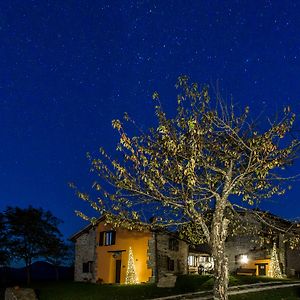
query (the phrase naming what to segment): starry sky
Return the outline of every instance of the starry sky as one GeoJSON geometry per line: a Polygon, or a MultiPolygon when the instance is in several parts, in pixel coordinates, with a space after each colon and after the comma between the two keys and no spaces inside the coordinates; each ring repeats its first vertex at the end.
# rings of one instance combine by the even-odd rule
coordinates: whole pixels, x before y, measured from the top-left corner
{"type": "MultiPolygon", "coordinates": [[[[69,189],[68,182],[72,181],[88,190],[92,182],[86,152],[96,153],[100,145],[112,152],[117,138],[111,126],[111,119],[120,118],[126,110],[145,129],[154,123],[151,95],[155,90],[160,93],[163,106],[168,112],[174,109],[176,102],[174,86],[179,75],[186,74],[199,83],[219,84],[224,99],[232,99],[241,106],[249,105],[254,116],[262,112],[267,116],[271,116],[288,104],[300,118],[300,1],[195,1],[191,0],[179,1],[67,1],[22,1],[11,0],[0,2],[0,142],[0,211],[10,204],[25,207],[31,205],[51,210],[53,214],[65,222],[60,227],[66,238],[86,224],[73,213],[75,209],[89,211],[87,206],[74,196],[73,191],[69,189]]],[[[273,212],[287,218],[300,218],[299,183],[295,183],[292,190],[279,200],[273,199],[270,207],[273,212]]],[[[295,173],[300,167],[299,163],[287,172],[295,173]]]]}

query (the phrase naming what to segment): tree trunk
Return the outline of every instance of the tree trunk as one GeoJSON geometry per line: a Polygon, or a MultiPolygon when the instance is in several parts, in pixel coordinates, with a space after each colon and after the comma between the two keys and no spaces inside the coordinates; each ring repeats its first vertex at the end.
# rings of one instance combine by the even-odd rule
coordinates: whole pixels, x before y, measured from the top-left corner
{"type": "Polygon", "coordinates": [[[228,288],[228,259],[225,253],[225,241],[227,236],[227,232],[228,220],[223,218],[223,211],[220,212],[216,211],[214,219],[212,229],[212,237],[211,241],[213,258],[214,258],[214,275],[215,279],[214,284],[214,300],[227,300],[228,298],[227,292],[228,288]]]}
{"type": "Polygon", "coordinates": [[[27,280],[27,284],[28,286],[31,282],[30,269],[30,264],[28,264],[27,266],[26,264],[26,268],[27,280]]]}
{"type": "Polygon", "coordinates": [[[214,299],[223,300],[227,300],[228,298],[227,292],[228,288],[228,260],[225,254],[225,249],[224,244],[222,241],[220,244],[214,252],[214,275],[215,279],[214,284],[214,299]]]}
{"type": "Polygon", "coordinates": [[[59,274],[58,267],[56,264],[55,269],[56,281],[60,280],[59,279],[59,274]]]}

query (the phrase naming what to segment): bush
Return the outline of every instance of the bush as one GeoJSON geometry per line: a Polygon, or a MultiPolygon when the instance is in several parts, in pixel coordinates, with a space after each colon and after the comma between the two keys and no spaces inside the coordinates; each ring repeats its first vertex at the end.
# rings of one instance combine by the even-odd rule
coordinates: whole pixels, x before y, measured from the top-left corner
{"type": "Polygon", "coordinates": [[[207,289],[211,288],[213,283],[213,279],[211,275],[181,275],[177,277],[175,288],[176,291],[184,293],[187,292],[193,292],[197,291],[201,288],[202,289],[207,289]]]}

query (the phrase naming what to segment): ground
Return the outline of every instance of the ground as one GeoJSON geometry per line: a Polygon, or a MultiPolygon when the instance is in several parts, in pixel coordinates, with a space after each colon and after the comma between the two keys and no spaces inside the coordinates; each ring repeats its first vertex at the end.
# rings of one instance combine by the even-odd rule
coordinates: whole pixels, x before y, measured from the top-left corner
{"type": "MultiPolygon", "coordinates": [[[[40,300],[53,300],[54,294],[56,300],[80,300],[84,299],[89,300],[129,300],[148,299],[170,295],[203,290],[208,290],[212,288],[213,281],[210,276],[180,276],[174,289],[165,288],[158,288],[154,285],[150,284],[128,286],[104,285],[100,285],[88,283],[69,282],[69,281],[51,282],[37,283],[31,285],[37,292],[40,300]]],[[[257,300],[262,299],[287,299],[291,300],[300,298],[300,288],[285,288],[280,290],[255,293],[245,295],[231,296],[230,299],[237,300],[241,299],[246,300],[253,299],[257,300]]],[[[236,285],[270,281],[273,279],[245,276],[230,276],[230,286],[236,285]]],[[[0,293],[0,299],[2,299],[2,295],[0,293]]]]}

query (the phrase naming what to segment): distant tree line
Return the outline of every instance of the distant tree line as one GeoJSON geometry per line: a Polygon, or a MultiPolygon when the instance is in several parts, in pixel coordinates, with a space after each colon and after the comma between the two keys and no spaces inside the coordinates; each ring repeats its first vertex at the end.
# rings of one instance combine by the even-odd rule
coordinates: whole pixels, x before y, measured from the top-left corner
{"type": "Polygon", "coordinates": [[[19,260],[25,262],[27,277],[27,283],[30,283],[31,277],[30,270],[30,266],[35,259],[43,259],[54,265],[56,272],[56,277],[58,280],[58,267],[63,264],[70,263],[73,258],[73,247],[64,241],[58,226],[62,221],[55,217],[50,211],[46,211],[40,208],[34,208],[30,205],[28,208],[8,207],[0,214],[0,266],[8,266],[12,261],[19,260]]]}

